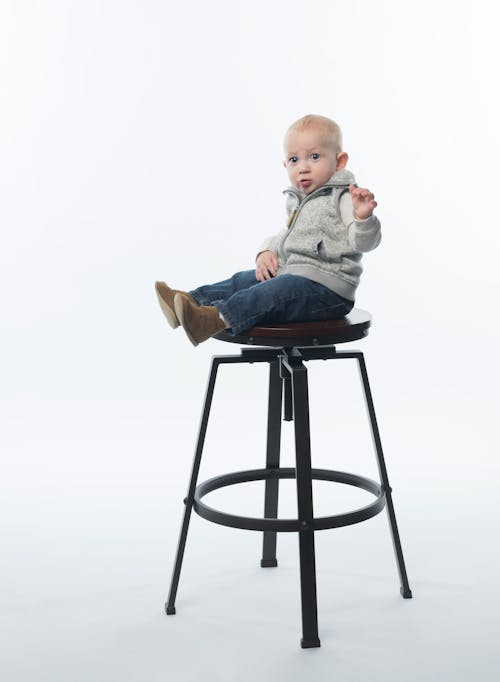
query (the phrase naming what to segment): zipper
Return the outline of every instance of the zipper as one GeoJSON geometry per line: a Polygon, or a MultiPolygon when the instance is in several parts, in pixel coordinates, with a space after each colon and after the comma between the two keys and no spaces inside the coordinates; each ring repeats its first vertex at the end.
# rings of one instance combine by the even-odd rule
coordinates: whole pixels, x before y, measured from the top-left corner
{"type": "Polygon", "coordinates": [[[295,209],[291,213],[287,225],[288,229],[278,247],[278,252],[282,263],[285,263],[284,243],[291,232],[299,214],[305,203],[310,199],[322,193],[325,188],[333,188],[339,186],[334,184],[328,184],[322,186],[310,194],[305,196],[302,201],[299,194],[293,190],[289,189],[286,190],[282,193],[294,195],[298,199],[299,203],[295,209]]]}

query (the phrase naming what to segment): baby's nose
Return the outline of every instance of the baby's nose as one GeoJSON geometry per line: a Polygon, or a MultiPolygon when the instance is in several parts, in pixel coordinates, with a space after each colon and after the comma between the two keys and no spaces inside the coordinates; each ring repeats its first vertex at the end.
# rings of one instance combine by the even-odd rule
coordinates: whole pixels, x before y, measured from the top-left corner
{"type": "Polygon", "coordinates": [[[299,172],[301,173],[308,172],[309,170],[309,165],[308,160],[303,160],[305,161],[301,161],[299,165],[299,172]]]}

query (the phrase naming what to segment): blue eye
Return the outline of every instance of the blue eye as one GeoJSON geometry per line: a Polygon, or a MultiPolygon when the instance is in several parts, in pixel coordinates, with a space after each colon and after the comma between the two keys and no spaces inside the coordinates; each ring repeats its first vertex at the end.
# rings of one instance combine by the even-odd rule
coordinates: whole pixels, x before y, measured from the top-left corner
{"type": "Polygon", "coordinates": [[[318,160],[320,158],[320,154],[318,153],[315,153],[311,154],[312,161],[313,160],[318,160]]]}
{"type": "Polygon", "coordinates": [[[293,156],[289,158],[289,162],[292,163],[296,163],[298,159],[296,156],[293,156]]]}

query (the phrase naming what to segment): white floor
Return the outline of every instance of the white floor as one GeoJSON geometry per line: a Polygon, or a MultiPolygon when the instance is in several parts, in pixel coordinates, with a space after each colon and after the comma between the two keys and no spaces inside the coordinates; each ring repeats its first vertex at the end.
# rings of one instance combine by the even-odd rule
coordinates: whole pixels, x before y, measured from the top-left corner
{"type": "MultiPolygon", "coordinates": [[[[493,413],[461,429],[459,403],[442,415],[430,396],[420,415],[402,404],[400,413],[387,411],[387,400],[379,389],[379,419],[413,599],[401,598],[386,512],[360,525],[316,533],[320,649],[301,650],[299,642],[301,636],[297,537],[285,533],[278,537],[278,568],[260,569],[261,534],[215,526],[193,514],[174,616],[167,617],[162,609],[168,590],[202,397],[153,402],[139,414],[139,405],[74,404],[55,403],[31,410],[30,429],[21,431],[13,418],[8,433],[11,445],[2,528],[2,679],[11,682],[138,682],[171,679],[243,682],[253,680],[448,680],[497,680],[499,663],[497,615],[500,602],[497,589],[498,525],[495,513],[495,470],[476,435],[481,429],[484,442],[494,435],[493,413]]],[[[254,444],[264,443],[264,406],[246,410],[252,436],[245,435],[238,404],[230,408],[228,374],[223,373],[213,409],[200,480],[218,472],[262,466],[254,444]]],[[[351,429],[356,453],[340,433],[333,444],[320,415],[312,418],[312,447],[317,464],[377,477],[366,419],[353,396],[341,419],[359,420],[359,430],[351,429]]],[[[315,486],[316,513],[320,515],[361,506],[368,493],[324,482],[315,486]]],[[[247,484],[212,493],[214,506],[249,514],[261,514],[262,484],[247,484]]],[[[282,484],[280,516],[293,514],[293,481],[282,484]]],[[[292,424],[283,423],[283,464],[292,463],[292,424]]],[[[311,403],[316,415],[323,408],[314,402],[317,378],[310,363],[311,403]]],[[[252,392],[267,370],[253,366],[246,378],[256,377],[252,392]]]]}

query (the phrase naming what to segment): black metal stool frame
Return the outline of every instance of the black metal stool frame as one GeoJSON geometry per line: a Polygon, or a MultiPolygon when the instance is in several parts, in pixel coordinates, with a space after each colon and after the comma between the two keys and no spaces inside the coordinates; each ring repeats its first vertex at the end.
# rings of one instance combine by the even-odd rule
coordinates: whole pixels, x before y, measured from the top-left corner
{"type": "Polygon", "coordinates": [[[175,602],[191,513],[193,507],[199,515],[213,522],[233,527],[263,531],[262,567],[277,566],[276,551],[276,532],[299,532],[302,626],[301,647],[320,647],[318,632],[314,536],[315,530],[344,526],[360,522],[377,514],[386,506],[400,580],[400,593],[405,598],[413,597],[409,585],[397,526],[390,487],[363,353],[359,351],[338,351],[331,346],[262,348],[242,349],[240,355],[213,355],[187,496],[184,500],[185,508],[166,610],[167,615],[175,614],[175,602]],[[307,370],[303,362],[314,359],[355,359],[358,363],[368,413],[381,483],[353,474],[312,468],[311,463],[307,370]],[[197,486],[197,481],[218,368],[220,364],[268,362],[270,366],[268,412],[266,468],[217,476],[197,486]],[[240,482],[265,479],[264,519],[257,519],[233,515],[214,510],[203,503],[200,499],[210,491],[240,482]],[[312,479],[335,481],[363,488],[376,495],[375,501],[359,510],[327,517],[315,518],[313,512],[312,479]],[[296,478],[298,519],[277,519],[279,478],[296,478]],[[284,421],[294,421],[296,469],[279,468],[281,434],[282,404],[284,421]]]}

